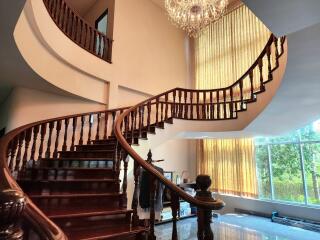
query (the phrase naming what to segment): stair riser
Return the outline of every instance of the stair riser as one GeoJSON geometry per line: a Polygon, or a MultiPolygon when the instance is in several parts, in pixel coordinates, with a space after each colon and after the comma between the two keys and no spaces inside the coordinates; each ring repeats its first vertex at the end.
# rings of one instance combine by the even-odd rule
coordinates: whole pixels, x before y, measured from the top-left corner
{"type": "MultiPolygon", "coordinates": [[[[74,152],[62,152],[58,155],[62,158],[103,158],[114,159],[115,155],[115,153],[113,152],[97,152],[99,151],[85,152],[76,151],[74,152]]],[[[120,156],[120,152],[118,152],[118,157],[120,156]]]]}
{"type": "Polygon", "coordinates": [[[91,145],[87,145],[77,146],[76,149],[78,151],[87,151],[104,150],[114,150],[116,149],[116,145],[115,144],[113,145],[107,145],[97,144],[93,144],[91,145]]]}
{"type": "Polygon", "coordinates": [[[41,209],[76,209],[82,206],[86,206],[86,208],[89,212],[90,210],[94,211],[97,207],[97,206],[101,206],[101,208],[108,206],[108,208],[117,208],[122,207],[122,200],[121,196],[109,196],[107,197],[89,197],[63,198],[37,199],[39,198],[32,199],[35,204],[41,209]]]}
{"type": "Polygon", "coordinates": [[[89,226],[102,224],[106,227],[112,228],[113,226],[123,224],[130,224],[130,222],[131,214],[129,213],[127,214],[122,214],[103,216],[87,217],[65,218],[61,219],[57,218],[53,219],[54,222],[65,231],[67,232],[68,230],[72,228],[83,229],[87,228],[89,226]]]}
{"type": "Polygon", "coordinates": [[[52,194],[71,193],[110,193],[119,192],[120,188],[120,184],[113,182],[102,182],[98,183],[98,182],[93,183],[73,182],[54,182],[42,183],[38,182],[36,185],[34,182],[22,182],[18,184],[24,189],[27,194],[31,195],[42,194],[43,192],[52,194]]]}
{"type": "Polygon", "coordinates": [[[116,173],[111,170],[98,170],[100,169],[94,170],[39,170],[35,169],[33,170],[29,170],[24,173],[23,178],[26,179],[40,179],[44,180],[53,179],[97,179],[101,178],[101,179],[105,178],[112,179],[118,179],[120,173],[116,173]]]}
{"type": "Polygon", "coordinates": [[[59,168],[63,167],[68,168],[73,167],[86,168],[90,167],[91,168],[100,168],[98,167],[107,168],[112,168],[113,166],[113,160],[98,160],[100,161],[92,160],[70,160],[62,159],[60,160],[53,160],[41,161],[40,166],[41,167],[55,168],[59,168]]]}

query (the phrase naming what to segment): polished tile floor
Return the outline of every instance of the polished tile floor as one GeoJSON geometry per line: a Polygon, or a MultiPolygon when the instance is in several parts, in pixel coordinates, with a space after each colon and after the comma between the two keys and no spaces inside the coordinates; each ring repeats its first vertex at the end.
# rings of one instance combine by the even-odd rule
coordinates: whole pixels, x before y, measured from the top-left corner
{"type": "MultiPolygon", "coordinates": [[[[232,214],[221,215],[218,219],[215,219],[212,228],[214,230],[215,240],[320,240],[320,233],[313,232],[298,228],[283,225],[271,222],[270,219],[247,215],[232,214]]],[[[179,221],[178,226],[179,240],[197,240],[196,234],[197,232],[197,224],[196,217],[179,221]]],[[[155,228],[157,240],[170,240],[172,231],[172,223],[167,224],[159,225],[155,228]]]]}

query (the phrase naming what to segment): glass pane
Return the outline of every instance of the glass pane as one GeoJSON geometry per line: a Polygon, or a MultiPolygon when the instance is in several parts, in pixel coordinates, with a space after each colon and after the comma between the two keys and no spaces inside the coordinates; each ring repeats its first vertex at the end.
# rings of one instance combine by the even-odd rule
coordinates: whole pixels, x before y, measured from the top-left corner
{"type": "Polygon", "coordinates": [[[304,203],[304,196],[302,176],[301,170],[299,150],[299,144],[280,144],[278,145],[272,145],[271,148],[272,165],[273,177],[273,182],[275,197],[276,200],[280,200],[304,203]]]}
{"type": "Polygon", "coordinates": [[[265,199],[271,199],[270,178],[269,174],[268,155],[268,150],[266,145],[262,145],[260,146],[256,146],[256,155],[257,173],[259,192],[259,197],[265,199]]]}
{"type": "Polygon", "coordinates": [[[269,142],[272,143],[286,143],[295,142],[299,141],[299,135],[298,131],[294,131],[290,133],[282,136],[278,136],[269,138],[269,142]]]}
{"type": "Polygon", "coordinates": [[[309,204],[315,204],[320,205],[320,187],[319,189],[320,181],[320,143],[316,143],[318,144],[304,144],[303,146],[303,150],[305,169],[306,182],[307,186],[307,190],[308,200],[309,204]]]}
{"type": "Polygon", "coordinates": [[[302,141],[309,141],[316,140],[320,140],[320,120],[315,122],[314,123],[309,125],[305,127],[300,130],[301,134],[301,137],[302,141]]]}

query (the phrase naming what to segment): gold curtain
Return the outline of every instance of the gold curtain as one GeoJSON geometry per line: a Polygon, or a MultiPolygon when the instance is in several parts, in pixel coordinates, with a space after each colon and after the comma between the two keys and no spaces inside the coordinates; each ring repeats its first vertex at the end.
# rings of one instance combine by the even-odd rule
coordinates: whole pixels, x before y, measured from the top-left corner
{"type": "Polygon", "coordinates": [[[210,25],[195,41],[195,84],[197,89],[213,89],[226,87],[231,85],[243,75],[255,61],[265,46],[269,38],[271,33],[265,25],[244,5],[243,5],[225,16],[220,20],[210,25]]]}
{"type": "Polygon", "coordinates": [[[236,195],[248,197],[258,197],[258,190],[256,172],[254,141],[252,138],[245,138],[243,139],[212,139],[198,140],[197,147],[197,170],[198,174],[206,174],[210,176],[212,180],[211,190],[216,192],[236,195]]]}

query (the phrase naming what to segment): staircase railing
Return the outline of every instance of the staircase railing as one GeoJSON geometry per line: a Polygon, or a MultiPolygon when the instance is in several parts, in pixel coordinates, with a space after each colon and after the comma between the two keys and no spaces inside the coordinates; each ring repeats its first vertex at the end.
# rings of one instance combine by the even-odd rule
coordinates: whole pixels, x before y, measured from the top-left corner
{"type": "Polygon", "coordinates": [[[67,116],[41,121],[23,126],[12,131],[0,139],[0,239],[32,239],[34,234],[42,239],[55,240],[63,240],[67,239],[64,233],[39,209],[33,203],[23,192],[16,181],[23,177],[27,169],[37,166],[38,162],[41,158],[54,158],[58,156],[58,152],[68,150],[73,151],[77,145],[91,143],[91,140],[107,139],[112,133],[116,118],[127,108],[120,108],[118,109],[87,113],[67,116]],[[21,220],[23,220],[23,231],[20,227],[21,220]]]}
{"type": "MultiPolygon", "coordinates": [[[[278,60],[283,53],[284,38],[277,39],[272,35],[264,50],[246,74],[228,88],[211,90],[192,90],[176,88],[151,98],[131,108],[122,108],[111,110],[72,115],[41,121],[23,126],[12,131],[0,139],[0,238],[7,238],[13,236],[20,240],[24,234],[24,239],[32,239],[32,233],[43,239],[55,240],[59,239],[63,240],[67,238],[63,232],[39,209],[32,202],[23,192],[16,181],[25,174],[27,169],[35,167],[41,158],[56,158],[60,151],[72,151],[79,145],[90,143],[94,140],[107,139],[115,135],[121,147],[122,154],[118,155],[119,146],[115,149],[113,169],[119,172],[121,160],[124,165],[124,171],[122,191],[126,195],[127,187],[127,171],[128,163],[125,157],[129,154],[134,160],[134,170],[135,188],[132,205],[133,211],[133,222],[138,225],[137,207],[138,203],[137,186],[139,182],[139,173],[141,166],[151,174],[153,183],[158,180],[165,184],[171,191],[173,216],[174,220],[173,239],[177,238],[177,212],[179,208],[179,197],[201,209],[221,209],[224,205],[223,201],[209,199],[201,195],[196,198],[190,196],[164,177],[132,149],[130,145],[135,143],[146,132],[150,132],[156,126],[160,127],[164,122],[168,122],[175,118],[194,120],[225,120],[237,118],[238,112],[246,110],[248,104],[256,100],[258,93],[265,91],[265,84],[272,80],[272,73],[279,65],[278,60]],[[19,222],[22,218],[23,222],[23,232],[19,226],[19,222]]],[[[152,218],[150,232],[150,238],[154,237],[154,211],[150,213],[152,218]]],[[[210,219],[206,218],[207,214],[202,214],[198,221],[208,226],[210,219]]],[[[205,178],[200,178],[203,188],[201,193],[205,195],[208,182],[205,178]]]]}
{"type": "MultiPolygon", "coordinates": [[[[146,100],[130,108],[118,117],[114,131],[123,151],[134,159],[134,175],[135,189],[132,203],[134,223],[138,221],[137,210],[139,182],[140,168],[144,168],[152,176],[153,180],[157,180],[163,183],[166,187],[170,189],[172,196],[177,196],[172,199],[173,220],[173,228],[172,239],[176,239],[177,233],[176,223],[179,201],[179,197],[201,209],[221,209],[225,204],[221,201],[207,201],[202,198],[195,198],[190,196],[166,178],[151,165],[146,162],[131,146],[136,140],[134,139],[141,137],[144,131],[150,132],[152,127],[159,127],[161,123],[170,121],[175,118],[189,120],[224,120],[235,119],[238,117],[238,113],[247,109],[247,104],[256,101],[258,94],[265,91],[265,85],[273,79],[273,73],[279,66],[279,59],[284,52],[284,47],[285,37],[277,38],[272,34],[265,47],[254,63],[242,77],[229,87],[209,90],[194,90],[179,88],[175,88],[166,92],[146,100]]],[[[154,209],[151,208],[149,237],[155,240],[154,231],[154,209]]],[[[198,219],[198,223],[201,222],[207,226],[210,232],[210,218],[206,218],[205,223],[203,217],[208,215],[202,213],[202,219],[198,219]]],[[[198,238],[201,239],[204,233],[198,232],[198,238]]],[[[149,201],[153,202],[154,198],[149,201]]]]}
{"type": "Polygon", "coordinates": [[[99,31],[93,26],[84,19],[73,9],[69,7],[65,0],[43,0],[49,14],[53,20],[63,33],[79,46],[98,57],[110,63],[112,62],[112,50],[113,40],[109,38],[103,33],[99,31]]]}

